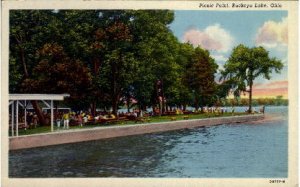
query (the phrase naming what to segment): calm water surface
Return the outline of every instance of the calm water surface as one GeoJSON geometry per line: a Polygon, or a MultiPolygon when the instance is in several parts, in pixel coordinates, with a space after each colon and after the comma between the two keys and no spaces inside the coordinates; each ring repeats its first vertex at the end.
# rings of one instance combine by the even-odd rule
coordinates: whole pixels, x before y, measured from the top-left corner
{"type": "Polygon", "coordinates": [[[172,177],[191,177],[196,178],[219,177],[243,177],[268,178],[272,177],[277,178],[287,177],[288,163],[287,147],[288,133],[287,107],[267,107],[267,113],[282,117],[281,121],[257,124],[236,124],[224,125],[152,134],[117,138],[104,140],[86,142],[12,151],[9,154],[9,176],[12,177],[172,177]]]}

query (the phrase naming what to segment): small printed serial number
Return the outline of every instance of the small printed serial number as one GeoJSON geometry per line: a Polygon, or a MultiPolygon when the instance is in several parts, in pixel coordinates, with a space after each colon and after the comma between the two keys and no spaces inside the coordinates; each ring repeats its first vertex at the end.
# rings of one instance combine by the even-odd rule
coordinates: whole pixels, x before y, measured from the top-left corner
{"type": "Polygon", "coordinates": [[[285,180],[269,180],[269,183],[285,183],[285,180]]]}

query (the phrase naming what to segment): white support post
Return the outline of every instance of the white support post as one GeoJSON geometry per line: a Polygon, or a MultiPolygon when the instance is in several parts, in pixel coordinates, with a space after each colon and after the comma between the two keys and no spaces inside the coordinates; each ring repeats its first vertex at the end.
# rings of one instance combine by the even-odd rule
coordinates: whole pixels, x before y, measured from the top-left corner
{"type": "Polygon", "coordinates": [[[51,132],[55,131],[54,130],[54,126],[53,121],[54,120],[53,113],[53,100],[51,100],[51,104],[50,108],[51,112],[51,132]]]}
{"type": "Polygon", "coordinates": [[[16,110],[16,136],[18,136],[19,120],[18,118],[19,116],[18,117],[19,107],[19,102],[17,99],[16,110]]]}
{"type": "Polygon", "coordinates": [[[11,128],[11,134],[13,138],[14,135],[14,109],[15,111],[14,106],[14,100],[12,103],[12,110],[11,123],[12,121],[11,128]]]}

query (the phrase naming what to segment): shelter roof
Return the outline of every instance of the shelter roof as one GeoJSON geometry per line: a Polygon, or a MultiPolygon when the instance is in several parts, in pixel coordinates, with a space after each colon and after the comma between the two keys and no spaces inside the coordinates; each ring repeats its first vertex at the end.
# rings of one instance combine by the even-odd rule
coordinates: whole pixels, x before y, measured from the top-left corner
{"type": "Polygon", "coordinates": [[[69,97],[71,95],[67,94],[9,94],[9,100],[64,100],[65,97],[69,97]]]}

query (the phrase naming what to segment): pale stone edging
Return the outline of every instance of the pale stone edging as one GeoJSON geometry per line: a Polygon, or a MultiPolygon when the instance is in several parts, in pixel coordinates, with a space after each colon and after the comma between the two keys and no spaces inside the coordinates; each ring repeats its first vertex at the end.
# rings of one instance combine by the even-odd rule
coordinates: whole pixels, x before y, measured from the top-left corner
{"type": "Polygon", "coordinates": [[[249,122],[251,121],[260,120],[264,118],[264,114],[257,114],[253,115],[237,116],[208,118],[204,119],[185,120],[168,122],[140,124],[123,126],[101,127],[88,129],[72,130],[66,131],[24,136],[14,137],[9,137],[9,149],[12,150],[45,146],[79,142],[102,139],[134,135],[150,133],[167,131],[176,130],[187,128],[192,128],[204,126],[208,126],[231,123],[249,122]]]}

